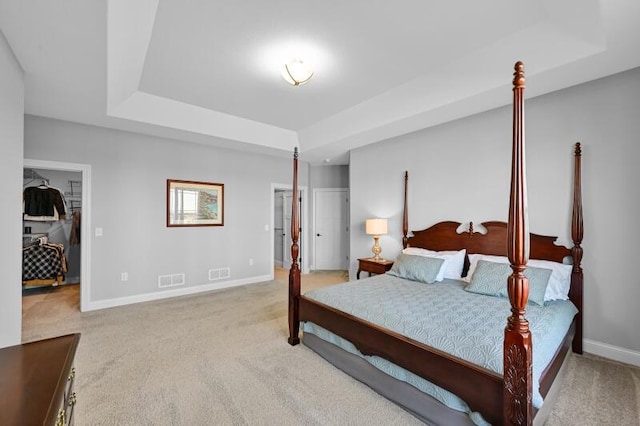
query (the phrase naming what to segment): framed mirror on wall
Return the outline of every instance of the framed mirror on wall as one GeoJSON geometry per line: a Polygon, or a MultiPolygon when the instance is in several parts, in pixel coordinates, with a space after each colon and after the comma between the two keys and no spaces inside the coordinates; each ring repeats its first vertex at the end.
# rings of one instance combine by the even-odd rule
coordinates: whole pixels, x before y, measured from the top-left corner
{"type": "Polygon", "coordinates": [[[167,227],[219,226],[224,226],[224,184],[192,181],[167,179],[167,227]]]}

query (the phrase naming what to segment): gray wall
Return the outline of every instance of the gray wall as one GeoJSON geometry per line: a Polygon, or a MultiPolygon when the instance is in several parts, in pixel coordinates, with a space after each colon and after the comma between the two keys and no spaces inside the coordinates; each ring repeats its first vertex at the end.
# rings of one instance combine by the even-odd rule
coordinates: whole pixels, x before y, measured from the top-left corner
{"type": "Polygon", "coordinates": [[[339,165],[337,166],[313,166],[309,168],[310,182],[311,189],[320,188],[349,188],[349,165],[339,165]]]}
{"type": "MultiPolygon", "coordinates": [[[[583,169],[585,305],[585,339],[640,352],[640,311],[637,307],[640,293],[635,265],[640,231],[637,222],[640,201],[638,160],[640,156],[640,68],[626,72],[526,101],[526,133],[530,228],[532,232],[558,236],[562,244],[571,245],[570,216],[574,142],[581,141],[583,145],[583,169]]],[[[444,219],[477,223],[488,220],[507,220],[511,133],[511,110],[509,106],[396,138],[353,151],[350,166],[351,199],[352,259],[369,254],[370,238],[364,234],[364,219],[375,216],[390,218],[390,235],[380,238],[384,257],[395,258],[401,247],[402,173],[409,170],[409,229],[421,229],[444,219]]],[[[536,85],[534,76],[527,81],[529,86],[536,85]]]]}
{"type": "MultiPolygon", "coordinates": [[[[92,236],[91,302],[158,292],[158,275],[186,273],[186,287],[208,284],[208,269],[230,267],[231,280],[249,280],[270,275],[273,262],[271,232],[265,230],[266,224],[271,230],[272,200],[271,183],[289,184],[291,180],[291,160],[250,154],[96,127],[26,115],[24,158],[85,164],[91,165],[92,181],[91,196],[92,226],[103,228],[103,237],[92,236]],[[224,227],[166,228],[166,182],[167,178],[224,183],[225,193],[224,227]],[[129,280],[121,283],[121,272],[128,272],[129,280]]],[[[300,170],[301,185],[306,185],[307,165],[303,163],[300,170]]]]}
{"type": "Polygon", "coordinates": [[[21,215],[22,207],[21,203],[22,181],[24,109],[24,74],[2,32],[0,31],[0,99],[0,145],[1,149],[0,162],[0,192],[2,196],[2,208],[0,208],[0,232],[3,240],[4,248],[0,257],[0,269],[2,273],[2,280],[0,284],[0,347],[4,347],[19,344],[21,339],[21,250],[20,252],[22,227],[21,215]]]}

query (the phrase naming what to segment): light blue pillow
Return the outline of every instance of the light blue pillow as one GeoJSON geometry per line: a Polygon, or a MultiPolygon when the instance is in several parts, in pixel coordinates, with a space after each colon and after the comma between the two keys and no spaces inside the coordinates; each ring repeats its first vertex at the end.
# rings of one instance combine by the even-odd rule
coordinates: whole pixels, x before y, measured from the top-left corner
{"type": "MultiPolygon", "coordinates": [[[[512,274],[512,270],[509,264],[505,263],[500,263],[483,260],[479,260],[468,285],[464,290],[474,293],[500,297],[508,297],[507,282],[508,277],[512,274]]],[[[526,267],[525,274],[529,280],[529,296],[528,300],[539,305],[544,305],[544,296],[552,271],[546,268],[526,267]]]]}
{"type": "Polygon", "coordinates": [[[417,281],[429,284],[435,282],[439,272],[444,262],[444,259],[423,256],[411,255],[407,255],[401,253],[395,261],[390,271],[387,272],[388,274],[414,281],[417,281]]]}

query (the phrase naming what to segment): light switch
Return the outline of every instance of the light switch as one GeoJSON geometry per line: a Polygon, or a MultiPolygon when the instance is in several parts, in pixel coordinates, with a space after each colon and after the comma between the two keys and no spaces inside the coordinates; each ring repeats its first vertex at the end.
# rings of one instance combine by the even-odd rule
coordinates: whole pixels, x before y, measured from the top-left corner
{"type": "Polygon", "coordinates": [[[95,236],[97,237],[101,237],[103,234],[103,228],[98,227],[96,228],[95,229],[95,236]]]}

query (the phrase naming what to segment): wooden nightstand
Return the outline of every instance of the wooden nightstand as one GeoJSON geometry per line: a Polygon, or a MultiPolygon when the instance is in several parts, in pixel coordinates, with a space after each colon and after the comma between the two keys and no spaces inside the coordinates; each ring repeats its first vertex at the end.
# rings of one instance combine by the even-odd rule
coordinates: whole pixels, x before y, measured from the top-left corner
{"type": "Polygon", "coordinates": [[[378,261],[373,260],[373,258],[358,258],[359,265],[357,273],[357,279],[360,279],[360,271],[365,271],[369,273],[370,277],[372,273],[377,274],[382,274],[390,270],[393,265],[394,261],[382,259],[378,261]]]}

